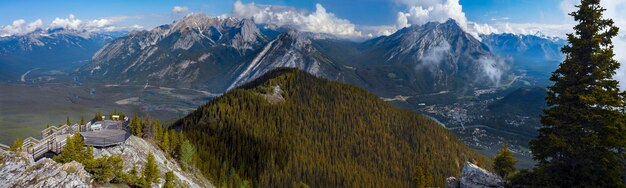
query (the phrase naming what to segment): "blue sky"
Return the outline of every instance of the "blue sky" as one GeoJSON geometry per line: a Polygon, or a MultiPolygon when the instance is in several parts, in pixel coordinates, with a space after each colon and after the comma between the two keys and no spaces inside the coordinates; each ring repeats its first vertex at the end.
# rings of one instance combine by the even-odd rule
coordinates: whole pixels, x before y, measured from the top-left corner
{"type": "MultiPolygon", "coordinates": [[[[170,14],[173,6],[187,6],[190,12],[200,12],[211,15],[219,15],[231,13],[234,0],[212,0],[208,1],[188,0],[183,1],[165,0],[161,1],[141,0],[134,1],[114,0],[104,1],[100,0],[86,1],[48,0],[44,1],[26,0],[2,0],[0,4],[0,24],[6,25],[17,19],[51,21],[57,17],[63,18],[73,13],[80,19],[96,19],[105,17],[126,16],[142,17],[149,22],[150,26],[158,22],[167,23],[177,17],[170,14]]],[[[461,0],[460,3],[469,20],[484,23],[491,23],[493,18],[508,18],[513,22],[529,22],[552,23],[562,21],[562,16],[558,10],[560,1],[556,0],[461,0]]],[[[356,0],[352,1],[338,0],[285,0],[281,1],[263,0],[243,0],[242,3],[249,3],[291,6],[302,9],[314,10],[317,3],[321,4],[329,11],[341,18],[347,19],[356,24],[365,25],[376,25],[389,24],[395,22],[397,12],[405,9],[405,5],[394,0],[356,0]]],[[[141,20],[136,20],[136,24],[142,24],[141,20]]]]}
{"type": "MultiPolygon", "coordinates": [[[[212,16],[253,17],[257,23],[267,23],[291,26],[305,31],[326,33],[344,36],[370,37],[390,34],[403,27],[414,24],[421,24],[431,21],[444,21],[450,18],[457,20],[464,29],[472,34],[505,33],[530,34],[541,33],[552,36],[561,36],[571,30],[571,19],[566,14],[577,0],[282,0],[278,1],[272,0],[137,0],[130,1],[126,0],[44,0],[0,0],[0,36],[27,33],[35,28],[70,27],[93,30],[113,30],[150,29],[156,26],[170,23],[190,13],[202,13],[212,16]]],[[[616,10],[612,15],[626,17],[626,0],[602,0],[616,10]]]]}

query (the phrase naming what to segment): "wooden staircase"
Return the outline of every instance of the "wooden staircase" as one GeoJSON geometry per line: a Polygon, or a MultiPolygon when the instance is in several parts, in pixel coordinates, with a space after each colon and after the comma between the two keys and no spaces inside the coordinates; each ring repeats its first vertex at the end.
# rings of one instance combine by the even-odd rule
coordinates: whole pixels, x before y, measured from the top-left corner
{"type": "Polygon", "coordinates": [[[38,159],[48,152],[52,152],[57,154],[61,152],[66,143],[67,136],[70,136],[75,132],[83,131],[84,130],[91,125],[91,121],[85,125],[80,125],[76,124],[72,125],[63,125],[58,127],[54,126],[51,126],[41,131],[42,138],[41,140],[31,137],[25,139],[23,145],[22,150],[27,152],[32,155],[34,159],[38,159]]]}

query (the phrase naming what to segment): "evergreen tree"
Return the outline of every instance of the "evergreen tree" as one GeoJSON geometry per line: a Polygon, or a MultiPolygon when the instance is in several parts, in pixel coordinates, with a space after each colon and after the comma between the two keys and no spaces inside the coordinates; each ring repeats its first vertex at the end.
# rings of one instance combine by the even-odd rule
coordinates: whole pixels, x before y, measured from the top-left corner
{"type": "Polygon", "coordinates": [[[494,169],[498,175],[499,175],[503,178],[507,178],[509,174],[511,174],[515,172],[515,165],[517,161],[513,158],[513,156],[511,152],[508,148],[507,144],[504,144],[497,155],[495,156],[493,161],[494,163],[494,169]]]}
{"type": "Polygon", "coordinates": [[[170,149],[170,141],[168,132],[166,129],[163,134],[163,138],[161,144],[160,144],[162,149],[167,157],[168,155],[169,157],[170,149]]]}
{"type": "Polygon", "coordinates": [[[539,162],[535,171],[537,178],[547,180],[539,183],[543,186],[560,187],[624,187],[623,172],[624,164],[619,161],[624,159],[624,148],[626,144],[626,128],[625,115],[621,110],[625,110],[624,95],[619,92],[617,81],[612,78],[620,64],[614,60],[612,40],[618,33],[618,28],[613,25],[614,21],[602,17],[605,9],[600,6],[600,0],[582,0],[576,12],[570,13],[578,23],[574,28],[576,33],[566,35],[570,44],[561,49],[567,57],[549,79],[554,82],[553,86],[548,87],[548,95],[546,101],[549,107],[545,110],[541,120],[543,126],[539,131],[539,137],[529,143],[534,159],[539,162]]]}
{"type": "Polygon", "coordinates": [[[169,170],[171,171],[166,172],[165,175],[165,179],[164,188],[174,188],[174,184],[175,178],[173,171],[169,170]]]}
{"type": "Polygon", "coordinates": [[[152,130],[151,123],[152,122],[150,116],[145,116],[143,121],[141,121],[141,129],[143,137],[149,138],[153,138],[153,134],[152,130]]]}
{"type": "Polygon", "coordinates": [[[85,125],[85,123],[84,116],[81,116],[80,123],[80,125],[85,125]]]}
{"type": "Polygon", "coordinates": [[[181,137],[181,134],[177,133],[178,132],[171,130],[173,131],[169,131],[170,143],[170,150],[173,156],[176,156],[179,160],[180,150],[180,145],[181,143],[179,138],[181,137]]]}
{"type": "Polygon", "coordinates": [[[128,173],[128,178],[127,178],[130,183],[132,184],[134,184],[132,183],[137,184],[140,178],[138,175],[139,172],[138,172],[136,164],[133,164],[133,166],[129,172],[128,173]]]}
{"type": "Polygon", "coordinates": [[[108,183],[115,179],[119,182],[122,180],[119,179],[124,179],[126,175],[123,171],[123,161],[121,157],[117,156],[112,156],[104,155],[100,157],[92,160],[90,160],[85,162],[85,170],[89,172],[97,182],[102,183],[108,183]]]}
{"type": "Polygon", "coordinates": [[[13,143],[11,147],[10,146],[9,151],[17,152],[21,152],[22,151],[23,141],[22,139],[18,138],[16,138],[13,143]]]}
{"type": "Polygon", "coordinates": [[[153,139],[157,142],[157,143],[161,141],[162,137],[162,128],[160,123],[159,120],[154,120],[152,123],[152,131],[151,129],[153,139]]]}
{"type": "Polygon", "coordinates": [[[144,169],[142,174],[142,178],[146,180],[146,182],[150,183],[154,182],[155,183],[159,183],[158,179],[159,175],[159,170],[154,156],[152,152],[150,152],[147,157],[147,161],[144,167],[144,169]]]}
{"type": "Polygon", "coordinates": [[[69,116],[67,116],[66,123],[66,125],[71,125],[71,122],[69,116]]]}
{"type": "Polygon", "coordinates": [[[142,178],[139,178],[136,184],[138,187],[145,188],[150,188],[152,187],[152,183],[148,181],[147,180],[145,177],[140,177],[142,178]]]}
{"type": "Polygon", "coordinates": [[[54,160],[60,163],[65,163],[69,162],[74,161],[85,164],[85,162],[93,159],[93,147],[85,147],[85,143],[78,132],[76,132],[71,136],[66,136],[66,143],[62,150],[60,154],[53,157],[54,160]]]}
{"type": "Polygon", "coordinates": [[[426,186],[426,176],[424,171],[421,166],[418,166],[416,170],[416,173],[414,179],[415,187],[420,188],[425,188],[426,186]]]}
{"type": "Polygon", "coordinates": [[[102,121],[103,120],[102,115],[102,113],[100,112],[96,112],[94,119],[96,121],[102,121]]]}
{"type": "Polygon", "coordinates": [[[187,140],[184,140],[181,145],[180,150],[180,158],[182,163],[183,169],[186,169],[192,166],[193,155],[195,154],[195,149],[193,145],[187,140]]]}
{"type": "Polygon", "coordinates": [[[141,119],[136,115],[138,114],[134,114],[132,120],[131,118],[130,127],[133,134],[134,135],[138,137],[142,137],[143,136],[142,125],[141,119]]]}

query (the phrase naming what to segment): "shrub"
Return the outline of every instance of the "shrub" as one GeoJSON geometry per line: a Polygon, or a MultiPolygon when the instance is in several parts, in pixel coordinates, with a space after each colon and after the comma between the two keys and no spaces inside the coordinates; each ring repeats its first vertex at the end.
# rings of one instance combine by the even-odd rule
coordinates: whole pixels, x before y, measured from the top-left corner
{"type": "Polygon", "coordinates": [[[22,151],[23,141],[22,139],[18,138],[16,138],[13,143],[13,144],[9,149],[9,151],[17,152],[21,152],[22,151]]]}

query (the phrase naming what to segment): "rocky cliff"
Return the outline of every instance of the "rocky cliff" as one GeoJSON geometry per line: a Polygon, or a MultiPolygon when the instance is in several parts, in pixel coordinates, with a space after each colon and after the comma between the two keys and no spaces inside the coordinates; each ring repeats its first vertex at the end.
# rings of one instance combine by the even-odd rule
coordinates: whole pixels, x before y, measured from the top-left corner
{"type": "Polygon", "coordinates": [[[172,170],[176,176],[177,182],[174,183],[183,187],[189,186],[190,187],[212,187],[214,186],[199,173],[183,171],[179,164],[175,160],[167,158],[164,153],[153,144],[143,139],[133,136],[131,136],[125,143],[119,146],[99,149],[94,149],[94,154],[97,157],[101,155],[116,155],[122,157],[124,160],[124,171],[129,172],[135,163],[137,169],[143,169],[143,167],[146,163],[146,159],[149,153],[152,152],[158,164],[160,175],[159,180],[161,187],[165,181],[163,176],[167,171],[172,170]]]}
{"type": "Polygon", "coordinates": [[[446,187],[449,188],[503,188],[506,182],[499,176],[477,166],[467,161],[464,165],[460,179],[460,180],[454,177],[450,177],[446,179],[446,187]]]}
{"type": "Polygon", "coordinates": [[[36,162],[33,159],[30,155],[24,152],[18,153],[0,150],[0,154],[4,159],[0,163],[0,187],[91,187],[90,183],[91,175],[85,171],[82,164],[76,162],[72,162],[64,164],[57,163],[50,159],[45,158],[36,162]]]}

